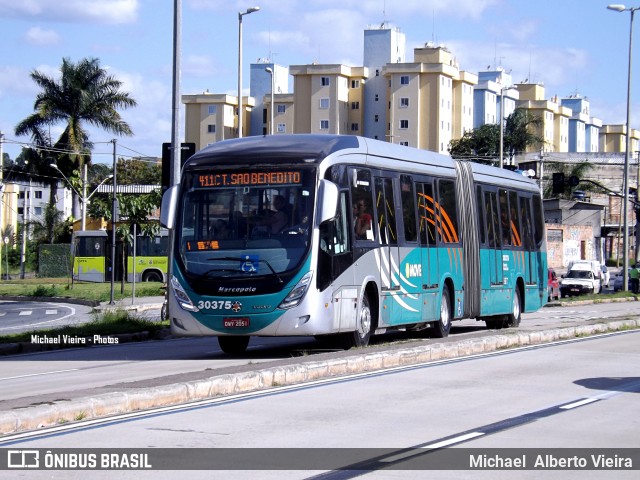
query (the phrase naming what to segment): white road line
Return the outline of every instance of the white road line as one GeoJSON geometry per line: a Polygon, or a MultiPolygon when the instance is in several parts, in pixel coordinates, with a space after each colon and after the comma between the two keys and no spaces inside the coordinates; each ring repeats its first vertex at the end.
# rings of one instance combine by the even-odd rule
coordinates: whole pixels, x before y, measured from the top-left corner
{"type": "Polygon", "coordinates": [[[24,310],[19,313],[19,316],[29,316],[34,312],[31,310],[24,310]]]}
{"type": "Polygon", "coordinates": [[[41,376],[62,373],[74,371],[79,371],[78,367],[73,369],[69,369],[56,371],[37,373],[8,377],[0,378],[0,381],[16,379],[20,378],[24,378],[37,376],[41,376]]]}
{"type": "Polygon", "coordinates": [[[45,313],[47,315],[53,315],[58,313],[58,311],[56,310],[46,310],[45,313]]]}
{"type": "Polygon", "coordinates": [[[601,400],[598,398],[589,398],[580,401],[574,402],[560,407],[558,408],[566,410],[575,408],[591,403],[601,400]]]}
{"type": "Polygon", "coordinates": [[[441,448],[462,442],[485,435],[483,432],[472,432],[467,434],[462,435],[446,440],[427,445],[423,447],[417,448],[407,452],[382,459],[381,462],[393,463],[413,456],[423,454],[427,451],[441,448]]]}

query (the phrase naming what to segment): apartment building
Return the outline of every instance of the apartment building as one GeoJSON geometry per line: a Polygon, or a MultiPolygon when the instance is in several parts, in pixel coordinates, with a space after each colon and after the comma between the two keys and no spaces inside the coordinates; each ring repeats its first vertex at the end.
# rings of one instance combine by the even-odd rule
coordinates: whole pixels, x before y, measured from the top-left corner
{"type": "Polygon", "coordinates": [[[363,87],[367,74],[367,69],[363,67],[351,67],[339,64],[327,65],[312,64],[290,66],[290,72],[294,79],[294,88],[295,120],[293,133],[344,134],[363,135],[363,87]]]}
{"type": "MultiPolygon", "coordinates": [[[[627,130],[626,125],[603,125],[600,131],[599,142],[600,151],[604,153],[626,152],[626,136],[627,130]]],[[[630,135],[630,146],[629,150],[632,155],[638,155],[637,151],[640,151],[640,131],[631,128],[630,135]]]]}
{"type": "Polygon", "coordinates": [[[388,64],[405,63],[406,47],[406,37],[399,29],[384,23],[379,26],[369,26],[364,32],[363,64],[368,74],[364,86],[364,101],[363,110],[364,126],[363,135],[372,139],[386,140],[388,103],[387,95],[388,87],[388,81],[382,74],[383,68],[388,64]]]}
{"type": "MultiPolygon", "coordinates": [[[[289,134],[294,133],[295,113],[294,94],[276,94],[274,97],[274,127],[273,134],[289,134]]],[[[270,121],[271,115],[271,96],[267,95],[263,97],[263,118],[265,126],[265,135],[271,131],[270,121]]]]}
{"type": "Polygon", "coordinates": [[[570,108],[572,112],[572,116],[569,120],[569,152],[599,152],[599,132],[602,125],[602,121],[596,118],[590,116],[590,104],[587,98],[577,94],[560,99],[561,105],[570,108]]]}
{"type": "MultiPolygon", "coordinates": [[[[214,94],[207,91],[201,94],[183,95],[181,100],[185,105],[185,142],[191,142],[196,144],[196,151],[212,143],[226,139],[237,137],[237,97],[225,94],[214,94]]],[[[251,97],[243,97],[243,106],[244,110],[243,119],[243,131],[249,131],[248,127],[251,120],[251,111],[255,105],[255,99],[251,97]]]]}
{"type": "Polygon", "coordinates": [[[478,73],[478,81],[473,90],[474,100],[473,128],[478,128],[485,124],[498,124],[500,118],[506,118],[514,112],[519,96],[517,89],[512,86],[512,76],[501,67],[498,67],[494,70],[482,71],[478,73]],[[505,111],[501,115],[501,109],[505,111]]]}
{"type": "Polygon", "coordinates": [[[289,94],[289,68],[274,63],[267,59],[259,59],[258,62],[250,65],[250,97],[254,99],[255,103],[250,114],[250,124],[247,130],[242,130],[253,136],[258,135],[264,135],[270,132],[269,120],[270,118],[270,112],[267,108],[266,102],[270,102],[273,86],[273,91],[274,97],[289,94]]]}
{"type": "Polygon", "coordinates": [[[388,80],[388,90],[389,108],[387,122],[389,141],[400,144],[447,154],[449,141],[454,137],[454,129],[457,129],[456,135],[460,135],[463,128],[473,128],[473,87],[477,82],[477,75],[461,71],[453,54],[445,47],[428,43],[423,47],[414,49],[414,63],[387,64],[383,69],[383,74],[388,80]],[[454,114],[456,110],[465,113],[454,114]]]}

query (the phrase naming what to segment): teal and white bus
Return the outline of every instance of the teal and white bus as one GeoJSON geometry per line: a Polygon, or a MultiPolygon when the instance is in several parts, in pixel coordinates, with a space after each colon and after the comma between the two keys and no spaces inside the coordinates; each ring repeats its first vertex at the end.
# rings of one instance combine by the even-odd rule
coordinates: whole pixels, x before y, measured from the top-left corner
{"type": "Polygon", "coordinates": [[[170,259],[172,269],[167,296],[172,333],[184,336],[217,336],[222,351],[239,354],[247,348],[250,336],[331,336],[344,348],[367,345],[371,336],[393,330],[427,330],[437,337],[448,336],[452,321],[468,318],[485,321],[489,328],[519,326],[522,312],[536,311],[547,302],[547,268],[545,227],[539,187],[531,180],[515,172],[463,161],[431,152],[355,136],[311,135],[278,135],[221,141],[193,155],[182,168],[180,184],[170,188],[164,195],[161,213],[163,225],[175,229],[170,259]]]}

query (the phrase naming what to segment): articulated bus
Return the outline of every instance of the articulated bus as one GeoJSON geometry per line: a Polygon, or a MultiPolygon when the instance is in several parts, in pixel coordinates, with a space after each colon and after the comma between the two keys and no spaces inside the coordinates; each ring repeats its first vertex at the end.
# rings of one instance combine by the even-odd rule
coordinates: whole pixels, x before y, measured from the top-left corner
{"type": "Polygon", "coordinates": [[[185,336],[216,336],[223,352],[238,354],[246,349],[251,336],[313,336],[331,339],[344,348],[367,345],[371,336],[393,330],[423,331],[437,337],[448,336],[452,321],[468,318],[485,321],[488,328],[518,327],[522,312],[536,311],[547,302],[547,269],[545,225],[539,188],[533,181],[516,172],[464,161],[455,161],[448,156],[355,136],[311,135],[280,135],[220,141],[193,155],[182,168],[181,183],[168,189],[163,198],[161,223],[176,230],[170,254],[172,274],[168,284],[168,309],[173,334],[185,336]]]}
{"type": "MultiPolygon", "coordinates": [[[[73,260],[73,272],[74,280],[94,282],[101,282],[110,281],[111,277],[110,269],[111,263],[111,238],[107,232],[103,230],[96,231],[82,231],[74,232],[72,240],[73,260]]],[[[126,278],[128,282],[141,282],[166,282],[168,259],[169,239],[167,230],[161,230],[158,236],[151,237],[137,234],[136,241],[136,247],[135,264],[132,245],[127,245],[126,278]]],[[[117,242],[116,249],[115,277],[118,281],[122,279],[122,244],[117,242]]]]}

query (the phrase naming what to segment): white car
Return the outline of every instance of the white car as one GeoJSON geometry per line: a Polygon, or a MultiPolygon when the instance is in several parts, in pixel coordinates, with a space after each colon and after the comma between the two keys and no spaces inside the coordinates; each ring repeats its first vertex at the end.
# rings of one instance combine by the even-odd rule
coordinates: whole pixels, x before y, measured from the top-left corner
{"type": "Polygon", "coordinates": [[[600,279],[596,278],[594,272],[590,270],[572,269],[565,275],[563,277],[560,283],[560,291],[561,297],[584,294],[596,294],[600,292],[601,288],[601,284],[600,279]]]}

